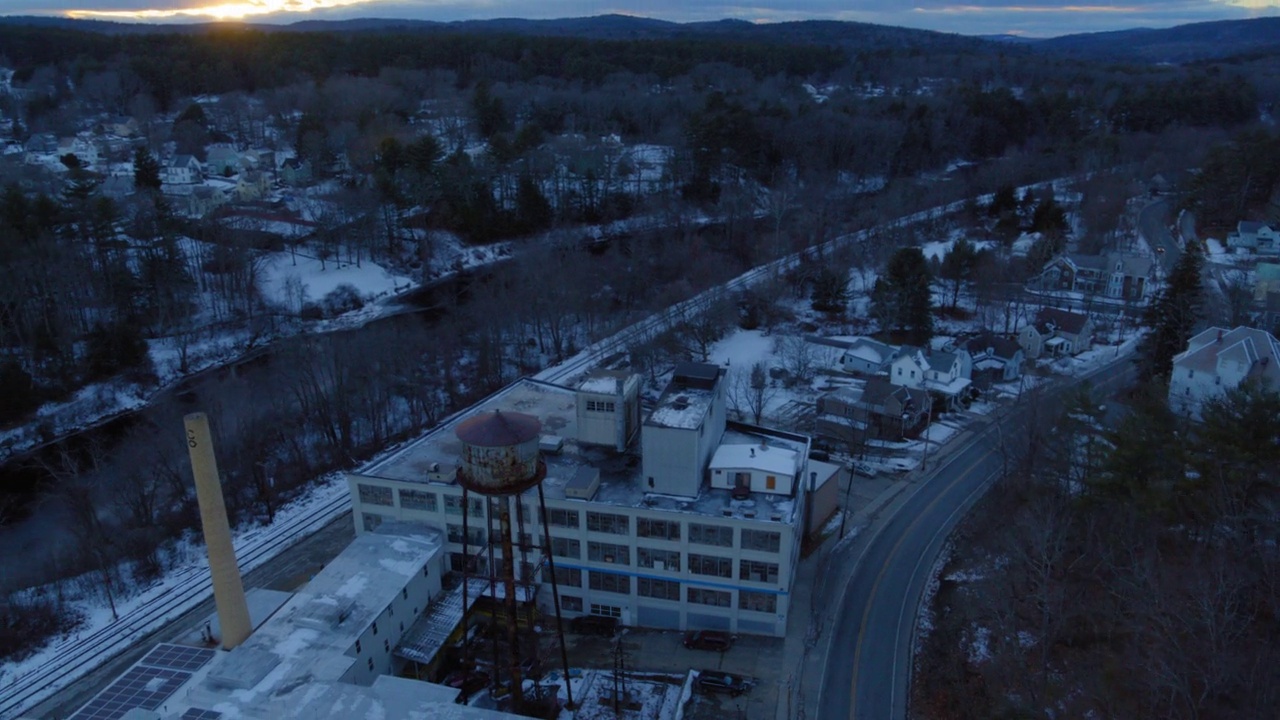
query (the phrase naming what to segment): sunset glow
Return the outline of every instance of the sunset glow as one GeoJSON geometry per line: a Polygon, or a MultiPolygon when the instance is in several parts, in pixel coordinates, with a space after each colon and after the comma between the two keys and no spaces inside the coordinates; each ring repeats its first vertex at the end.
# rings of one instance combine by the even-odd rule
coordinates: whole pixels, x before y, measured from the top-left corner
{"type": "Polygon", "coordinates": [[[133,10],[67,10],[66,15],[73,18],[84,19],[128,20],[142,21],[181,18],[205,18],[217,20],[235,20],[277,13],[301,13],[375,3],[378,0],[242,0],[238,2],[228,2],[187,7],[133,10]]]}

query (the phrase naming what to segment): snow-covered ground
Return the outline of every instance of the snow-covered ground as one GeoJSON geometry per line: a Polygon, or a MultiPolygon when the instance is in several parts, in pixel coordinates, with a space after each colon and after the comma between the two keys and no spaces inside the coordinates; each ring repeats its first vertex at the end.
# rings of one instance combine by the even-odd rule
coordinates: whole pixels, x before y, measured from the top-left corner
{"type": "MultiPolygon", "coordinates": [[[[118,619],[114,619],[106,598],[92,589],[98,586],[90,579],[66,583],[61,591],[70,611],[84,618],[82,624],[72,633],[55,641],[25,660],[0,664],[0,707],[6,698],[3,689],[13,688],[13,683],[53,663],[66,662],[69,655],[93,650],[91,639],[98,636],[120,648],[175,619],[207,599],[208,593],[194,590],[209,583],[208,560],[201,545],[187,539],[167,551],[169,569],[161,579],[142,587],[127,583],[116,591],[115,605],[118,619]]],[[[335,473],[319,482],[305,495],[277,511],[274,524],[267,526],[244,525],[234,530],[233,541],[241,573],[247,573],[296,542],[308,536],[349,509],[347,482],[342,474],[335,473]],[[301,522],[327,506],[328,512],[310,522],[301,522]]],[[[98,663],[81,662],[64,669],[57,683],[30,700],[31,704],[39,702],[94,668],[98,663]]],[[[50,587],[29,591],[37,594],[55,592],[50,587]]]]}
{"type": "Polygon", "coordinates": [[[355,288],[366,301],[372,301],[402,292],[414,286],[413,279],[392,273],[379,264],[365,260],[358,265],[332,260],[324,262],[314,257],[300,253],[279,252],[271,254],[264,262],[259,286],[267,301],[295,312],[300,312],[303,304],[318,302],[341,285],[349,285],[355,288]]]}

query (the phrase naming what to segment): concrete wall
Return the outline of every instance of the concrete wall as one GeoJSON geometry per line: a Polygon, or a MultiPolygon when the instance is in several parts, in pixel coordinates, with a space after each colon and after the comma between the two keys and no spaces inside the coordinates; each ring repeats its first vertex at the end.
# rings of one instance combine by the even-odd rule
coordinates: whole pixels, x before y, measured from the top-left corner
{"type": "Polygon", "coordinates": [[[736,474],[741,473],[747,473],[749,477],[749,487],[752,492],[757,492],[788,495],[792,494],[795,480],[793,475],[783,474],[748,468],[718,468],[710,471],[710,484],[712,488],[733,489],[736,485],[736,474]],[[774,485],[771,489],[768,485],[768,477],[774,477],[774,485]]]}
{"type": "Polygon", "coordinates": [[[704,437],[709,434],[705,425],[696,429],[671,428],[649,425],[644,426],[641,433],[643,471],[641,481],[643,490],[666,494],[693,497],[698,494],[706,461],[703,456],[704,437]]]}

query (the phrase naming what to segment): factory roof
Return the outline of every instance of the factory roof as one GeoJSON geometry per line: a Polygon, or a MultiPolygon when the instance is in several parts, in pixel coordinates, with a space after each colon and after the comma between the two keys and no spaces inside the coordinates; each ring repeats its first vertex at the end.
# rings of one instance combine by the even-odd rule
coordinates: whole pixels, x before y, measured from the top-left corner
{"type": "Polygon", "coordinates": [[[577,386],[577,390],[585,393],[615,395],[622,395],[630,375],[626,372],[607,370],[597,370],[592,372],[577,386]]]}
{"type": "MultiPolygon", "coordinates": [[[[442,487],[448,483],[430,481],[427,476],[432,464],[456,465],[462,450],[453,428],[468,416],[500,409],[517,411],[537,417],[542,423],[544,433],[551,432],[566,439],[560,454],[543,454],[547,470],[542,486],[548,500],[566,500],[566,488],[580,467],[594,467],[600,471],[599,488],[590,500],[570,500],[588,505],[607,505],[711,516],[745,518],[744,511],[752,511],[759,520],[794,523],[794,500],[788,496],[754,493],[750,499],[734,500],[729,490],[711,488],[704,484],[696,498],[679,497],[646,492],[640,485],[640,466],[635,457],[604,448],[581,445],[575,440],[578,436],[575,395],[572,389],[524,378],[458,414],[390,456],[356,471],[355,475],[442,487]]],[[[730,422],[720,445],[759,446],[764,439],[777,448],[793,451],[803,461],[807,457],[808,439],[803,436],[730,422]]],[[[536,503],[537,488],[526,491],[530,500],[536,503]]]]}

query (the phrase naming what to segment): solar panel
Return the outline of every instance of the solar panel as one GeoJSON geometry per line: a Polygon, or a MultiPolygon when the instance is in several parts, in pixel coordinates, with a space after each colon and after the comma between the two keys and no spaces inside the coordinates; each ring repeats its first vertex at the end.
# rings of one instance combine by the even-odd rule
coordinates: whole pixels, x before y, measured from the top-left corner
{"type": "Polygon", "coordinates": [[[218,720],[223,715],[220,711],[208,710],[200,708],[190,708],[181,716],[181,720],[218,720]]]}
{"type": "Polygon", "coordinates": [[[161,668],[190,671],[198,670],[206,664],[214,657],[215,651],[211,649],[186,646],[167,643],[162,643],[157,646],[141,660],[140,664],[161,668]]]}
{"type": "Polygon", "coordinates": [[[118,720],[128,711],[135,708],[153,710],[157,708],[191,678],[191,673],[183,670],[135,665],[111,684],[71,717],[71,720],[118,720]]]}

